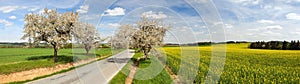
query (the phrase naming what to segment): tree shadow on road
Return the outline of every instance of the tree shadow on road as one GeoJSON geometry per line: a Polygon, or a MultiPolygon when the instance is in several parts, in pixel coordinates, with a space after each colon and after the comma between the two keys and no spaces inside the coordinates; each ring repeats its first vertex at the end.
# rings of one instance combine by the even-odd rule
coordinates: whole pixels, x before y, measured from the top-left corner
{"type": "Polygon", "coordinates": [[[75,55],[76,56],[100,56],[100,54],[88,53],[90,54],[86,55],[86,53],[69,53],[75,55]]]}
{"type": "Polygon", "coordinates": [[[110,58],[106,60],[109,62],[116,63],[126,63],[132,59],[130,58],[110,58]]]}
{"type": "MultiPolygon", "coordinates": [[[[73,61],[78,59],[78,57],[70,56],[62,55],[58,55],[57,58],[57,62],[64,63],[66,63],[75,62],[73,61]]],[[[28,61],[35,60],[41,60],[45,59],[49,60],[53,60],[53,55],[48,55],[44,56],[39,56],[29,57],[25,60],[30,60],[28,61]]]]}

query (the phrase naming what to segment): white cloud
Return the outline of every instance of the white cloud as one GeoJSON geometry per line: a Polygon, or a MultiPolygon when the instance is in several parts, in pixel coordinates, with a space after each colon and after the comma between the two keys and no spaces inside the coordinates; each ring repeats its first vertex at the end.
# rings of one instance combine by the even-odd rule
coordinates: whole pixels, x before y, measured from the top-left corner
{"type": "Polygon", "coordinates": [[[264,27],[264,29],[271,30],[278,30],[282,29],[282,26],[278,25],[274,25],[272,26],[268,26],[264,27]]]}
{"type": "Polygon", "coordinates": [[[87,14],[85,15],[81,15],[80,14],[79,19],[85,21],[96,20],[97,18],[97,21],[100,16],[99,14],[87,14]]]}
{"type": "Polygon", "coordinates": [[[191,27],[183,26],[181,27],[175,27],[176,31],[179,32],[185,32],[189,30],[190,28],[191,27]]]}
{"type": "Polygon", "coordinates": [[[287,3],[291,3],[296,2],[300,2],[300,0],[283,0],[287,3]]]}
{"type": "Polygon", "coordinates": [[[44,9],[40,9],[42,10],[38,11],[38,14],[40,14],[44,13],[44,9]]]}
{"type": "Polygon", "coordinates": [[[264,9],[270,9],[274,7],[271,5],[266,5],[265,4],[264,9]]]}
{"type": "Polygon", "coordinates": [[[9,19],[13,19],[12,20],[17,18],[15,17],[17,16],[10,16],[9,19]]]}
{"type": "Polygon", "coordinates": [[[270,35],[274,36],[278,36],[282,35],[282,34],[278,32],[267,31],[263,33],[261,33],[261,35],[265,35],[270,36],[270,35]]]}
{"type": "Polygon", "coordinates": [[[206,33],[203,31],[198,31],[193,33],[196,35],[200,35],[206,33]]]}
{"type": "Polygon", "coordinates": [[[286,15],[286,19],[299,20],[300,20],[300,15],[299,15],[295,13],[290,13],[286,15]]]}
{"type": "Polygon", "coordinates": [[[253,31],[259,31],[261,29],[257,28],[250,28],[246,30],[253,31]]]}
{"type": "Polygon", "coordinates": [[[79,5],[82,0],[63,0],[65,1],[57,0],[51,0],[49,1],[44,1],[47,3],[44,5],[48,4],[46,5],[53,6],[55,8],[64,9],[68,8],[72,8],[78,5],[78,3],[79,5]]]}
{"type": "Polygon", "coordinates": [[[8,13],[14,11],[18,8],[20,7],[18,6],[2,6],[1,8],[0,6],[0,11],[2,11],[4,13],[8,13]]]}
{"type": "Polygon", "coordinates": [[[225,28],[229,29],[235,27],[231,24],[225,24],[225,26],[224,24],[225,28]]]}
{"type": "Polygon", "coordinates": [[[278,10],[279,11],[283,9],[282,7],[273,5],[266,5],[262,7],[266,10],[278,10]]]}
{"type": "MultiPolygon", "coordinates": [[[[43,14],[44,13],[44,9],[40,9],[42,10],[38,11],[38,14],[43,14]]],[[[48,12],[52,11],[50,10],[52,9],[48,9],[48,12]]]]}
{"type": "Polygon", "coordinates": [[[87,5],[83,5],[85,6],[80,6],[80,9],[77,10],[77,12],[82,13],[87,13],[88,11],[89,6],[87,5]]]}
{"type": "Polygon", "coordinates": [[[162,19],[167,18],[167,14],[166,16],[163,12],[157,12],[147,11],[149,12],[145,12],[140,16],[144,16],[149,18],[162,19]]]}
{"type": "Polygon", "coordinates": [[[259,23],[266,23],[271,24],[276,23],[274,21],[270,20],[265,20],[264,19],[256,21],[259,23]]]}
{"type": "Polygon", "coordinates": [[[280,7],[276,7],[278,6],[274,7],[274,10],[282,10],[284,8],[280,7]]]}
{"type": "Polygon", "coordinates": [[[125,13],[126,9],[119,7],[117,7],[113,9],[107,9],[104,14],[101,15],[103,16],[116,16],[125,15],[125,13]]]}
{"type": "Polygon", "coordinates": [[[212,23],[215,25],[222,25],[224,23],[220,21],[212,23]]]}
{"type": "Polygon", "coordinates": [[[10,22],[6,20],[2,19],[0,19],[0,24],[4,24],[7,28],[7,26],[12,26],[13,24],[13,22],[10,22]]]}
{"type": "Polygon", "coordinates": [[[18,9],[31,11],[35,11],[41,8],[37,6],[2,6],[1,8],[0,6],[0,11],[2,11],[4,13],[9,13],[14,11],[18,9]]]}
{"type": "Polygon", "coordinates": [[[251,3],[254,4],[259,4],[260,0],[255,0],[251,3]]]}
{"type": "Polygon", "coordinates": [[[291,32],[291,34],[298,35],[300,35],[300,32],[291,32]]]}
{"type": "Polygon", "coordinates": [[[34,7],[32,8],[31,8],[27,11],[35,11],[39,9],[39,7],[34,7]]]}
{"type": "Polygon", "coordinates": [[[280,30],[284,28],[280,25],[271,25],[262,27],[250,28],[246,29],[253,32],[254,31],[258,33],[262,31],[266,31],[266,30],[270,31],[275,30],[280,30]]]}
{"type": "Polygon", "coordinates": [[[18,8],[22,9],[27,9],[29,7],[25,6],[23,6],[18,8]]]}
{"type": "Polygon", "coordinates": [[[194,25],[194,27],[198,27],[198,25],[194,25]]]}
{"type": "Polygon", "coordinates": [[[120,27],[120,24],[116,23],[110,23],[107,25],[111,28],[115,28],[120,27]]]}
{"type": "Polygon", "coordinates": [[[255,5],[259,4],[261,0],[232,0],[232,2],[239,3],[243,5],[255,5]]]}

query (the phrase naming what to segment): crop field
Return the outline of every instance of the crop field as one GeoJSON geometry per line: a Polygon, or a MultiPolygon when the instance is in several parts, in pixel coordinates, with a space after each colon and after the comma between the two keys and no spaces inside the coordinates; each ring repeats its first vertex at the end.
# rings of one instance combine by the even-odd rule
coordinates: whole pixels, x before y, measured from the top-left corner
{"type": "MultiPolygon", "coordinates": [[[[72,53],[72,49],[60,49],[58,53],[58,58],[57,56],[58,61],[57,63],[53,63],[53,49],[51,48],[0,48],[0,74],[6,74],[28,70],[36,68],[50,67],[54,66],[58,64],[61,64],[73,62],[74,59],[80,59],[95,58],[95,56],[105,56],[112,55],[111,49],[109,48],[103,48],[95,50],[95,53],[92,53],[92,52],[87,56],[86,57],[85,52],[80,52],[72,53]],[[76,56],[74,57],[73,54],[78,56],[76,56]]],[[[80,50],[83,51],[85,50],[80,50]]]]}
{"type": "MultiPolygon", "coordinates": [[[[249,43],[242,43],[240,44],[227,44],[226,59],[223,71],[220,78],[219,83],[292,83],[296,84],[300,83],[300,51],[294,50],[274,50],[252,49],[248,49],[249,43]]],[[[211,54],[211,46],[203,46],[199,48],[200,55],[200,59],[199,67],[196,78],[194,82],[197,83],[204,82],[206,74],[207,75],[210,62],[211,54]]],[[[163,48],[167,55],[167,64],[175,74],[178,74],[180,67],[181,60],[182,56],[181,55],[181,51],[180,47],[165,47],[163,48]]],[[[192,51],[196,47],[190,47],[192,51]]],[[[189,63],[192,64],[194,63],[189,63]]]]}

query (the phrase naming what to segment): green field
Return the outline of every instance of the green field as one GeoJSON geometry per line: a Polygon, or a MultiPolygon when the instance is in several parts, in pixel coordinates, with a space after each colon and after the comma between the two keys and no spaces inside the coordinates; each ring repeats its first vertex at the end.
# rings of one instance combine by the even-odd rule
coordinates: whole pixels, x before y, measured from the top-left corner
{"type": "Polygon", "coordinates": [[[112,53],[110,48],[103,48],[95,50],[95,53],[91,52],[88,56],[86,56],[84,50],[79,50],[83,52],[80,52],[72,53],[72,49],[60,49],[58,53],[58,58],[57,56],[58,61],[57,63],[53,63],[53,49],[51,48],[0,48],[0,74],[6,74],[28,70],[36,68],[51,67],[52,67],[58,64],[61,64],[73,62],[75,59],[78,60],[90,58],[95,58],[95,57],[111,55],[112,53]]]}
{"type": "MultiPolygon", "coordinates": [[[[286,50],[269,50],[255,49],[251,49],[247,48],[249,44],[247,42],[242,44],[227,44],[226,56],[226,60],[223,72],[218,82],[223,83],[300,83],[300,72],[299,74],[300,68],[300,51],[286,50]]],[[[199,47],[200,57],[199,69],[197,73],[196,80],[193,82],[204,82],[205,77],[207,74],[209,66],[211,55],[211,49],[210,45],[205,47],[199,47]]],[[[167,64],[172,70],[176,75],[180,67],[181,51],[179,47],[164,47],[164,49],[168,55],[168,59],[167,64]]],[[[194,47],[189,47],[192,48],[194,47]]]]}

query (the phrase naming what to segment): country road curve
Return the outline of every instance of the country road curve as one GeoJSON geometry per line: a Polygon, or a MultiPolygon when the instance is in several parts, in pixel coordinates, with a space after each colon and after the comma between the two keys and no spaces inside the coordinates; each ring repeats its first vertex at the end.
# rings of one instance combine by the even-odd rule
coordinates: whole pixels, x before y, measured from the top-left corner
{"type": "Polygon", "coordinates": [[[108,58],[95,62],[86,65],[67,72],[60,74],[55,75],[41,79],[33,81],[26,83],[27,84],[106,84],[123,68],[134,54],[133,50],[125,50],[121,52],[108,58]]]}

